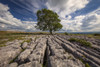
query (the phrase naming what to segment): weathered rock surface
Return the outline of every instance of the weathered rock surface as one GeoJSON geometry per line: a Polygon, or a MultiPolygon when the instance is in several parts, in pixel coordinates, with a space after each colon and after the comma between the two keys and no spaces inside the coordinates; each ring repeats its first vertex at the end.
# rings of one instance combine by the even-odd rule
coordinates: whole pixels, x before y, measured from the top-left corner
{"type": "Polygon", "coordinates": [[[42,67],[42,65],[40,63],[36,62],[29,62],[25,64],[23,64],[17,67],[42,67]]]}
{"type": "Polygon", "coordinates": [[[22,49],[25,49],[27,47],[28,43],[26,42],[25,41],[22,45],[22,49]]]}
{"type": "MultiPolygon", "coordinates": [[[[92,67],[100,67],[100,49],[99,45],[96,45],[98,44],[92,46],[93,48],[86,47],[82,46],[77,43],[72,43],[67,40],[71,37],[73,36],[66,36],[68,37],[60,35],[59,36],[55,35],[54,36],[50,35],[34,35],[33,37],[31,36],[32,37],[28,37],[25,39],[30,39],[31,41],[30,43],[24,42],[21,46],[21,44],[23,41],[16,40],[12,42],[9,42],[7,45],[9,46],[1,47],[0,50],[0,67],[85,67],[86,62],[87,63],[92,67]],[[81,61],[79,60],[80,58],[81,60],[81,61]]],[[[86,37],[76,37],[79,38],[85,38],[87,40],[90,38],[86,37]]],[[[91,39],[88,41],[92,41],[97,42],[96,41],[99,43],[97,40],[95,41],[94,40],[95,39],[91,39]]],[[[74,35],[73,37],[75,37],[74,35]]]]}
{"type": "Polygon", "coordinates": [[[54,39],[52,39],[52,41],[49,39],[48,42],[49,40],[48,44],[50,47],[52,51],[50,56],[49,57],[49,61],[47,61],[51,63],[48,63],[48,67],[84,67],[84,64],[78,60],[74,58],[71,54],[66,53],[64,49],[63,50],[62,46],[59,45],[55,42],[56,41],[52,42],[54,39]]]}
{"type": "MultiPolygon", "coordinates": [[[[91,48],[85,48],[79,45],[74,44],[70,43],[67,43],[69,42],[65,40],[67,39],[60,36],[59,38],[57,35],[57,38],[63,42],[62,44],[63,48],[67,50],[73,54],[75,56],[82,59],[90,64],[91,66],[96,67],[100,66],[99,62],[100,64],[100,62],[98,54],[96,54],[94,53],[93,55],[93,52],[87,50],[87,49],[91,49],[94,50],[91,48]],[[73,53],[73,48],[75,51],[73,53]]],[[[96,52],[98,52],[97,50],[96,52]]]]}
{"type": "Polygon", "coordinates": [[[46,39],[43,38],[39,39],[39,40],[36,47],[33,51],[28,57],[29,60],[32,61],[37,61],[42,64],[43,64],[44,52],[45,54],[46,46],[46,39]]]}
{"type": "Polygon", "coordinates": [[[13,63],[12,63],[7,67],[17,67],[19,65],[15,62],[13,63]]]}
{"type": "MultiPolygon", "coordinates": [[[[7,46],[0,49],[0,67],[6,67],[6,66],[11,60],[17,56],[17,54],[19,54],[21,50],[20,44],[12,45],[14,44],[7,46]]],[[[15,41],[15,43],[16,43],[16,42],[15,41]]]]}
{"type": "Polygon", "coordinates": [[[21,53],[18,57],[17,62],[21,64],[21,63],[28,62],[28,58],[27,60],[28,54],[29,56],[32,50],[31,49],[27,49],[21,53]]]}

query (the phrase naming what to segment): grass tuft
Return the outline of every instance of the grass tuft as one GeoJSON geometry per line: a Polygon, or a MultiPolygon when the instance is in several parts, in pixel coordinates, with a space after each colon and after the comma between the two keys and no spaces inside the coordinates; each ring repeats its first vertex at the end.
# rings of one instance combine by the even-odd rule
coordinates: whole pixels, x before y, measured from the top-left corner
{"type": "Polygon", "coordinates": [[[63,34],[68,35],[68,33],[66,32],[63,34]]]}
{"type": "Polygon", "coordinates": [[[10,64],[14,62],[15,62],[15,61],[18,57],[20,55],[18,55],[8,63],[10,64]]]}
{"type": "Polygon", "coordinates": [[[5,44],[1,44],[0,47],[2,47],[7,46],[5,44]]]}
{"type": "Polygon", "coordinates": [[[28,40],[24,40],[21,44],[23,44],[25,42],[30,43],[31,41],[31,39],[26,39],[28,40]]]}
{"type": "Polygon", "coordinates": [[[85,67],[92,67],[87,63],[86,62],[85,67]]]}
{"type": "Polygon", "coordinates": [[[91,67],[89,64],[82,60],[84,59],[80,58],[79,59],[80,61],[85,64],[85,67],[91,67]]]}
{"type": "Polygon", "coordinates": [[[72,42],[77,42],[84,46],[92,47],[91,46],[93,45],[91,43],[86,41],[86,40],[74,38],[70,38],[69,41],[72,42]]]}

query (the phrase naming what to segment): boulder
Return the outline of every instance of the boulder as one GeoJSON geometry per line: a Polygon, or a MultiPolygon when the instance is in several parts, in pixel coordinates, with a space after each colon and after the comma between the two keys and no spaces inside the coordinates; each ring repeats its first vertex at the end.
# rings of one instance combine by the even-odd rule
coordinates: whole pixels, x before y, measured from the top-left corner
{"type": "Polygon", "coordinates": [[[27,49],[21,53],[18,57],[17,59],[18,63],[28,62],[28,58],[27,60],[28,55],[30,55],[31,51],[31,49],[27,49]]]}
{"type": "Polygon", "coordinates": [[[36,62],[32,61],[34,62],[29,62],[25,64],[20,65],[17,67],[41,67],[43,66],[39,63],[35,61],[36,62]]]}
{"type": "Polygon", "coordinates": [[[27,47],[28,43],[26,42],[25,41],[22,45],[22,49],[25,49],[27,47]]]}
{"type": "Polygon", "coordinates": [[[12,45],[7,46],[2,48],[0,51],[0,67],[4,67],[12,60],[20,53],[21,49],[20,47],[12,44],[12,45]]]}
{"type": "Polygon", "coordinates": [[[7,67],[17,67],[19,65],[15,62],[13,63],[12,63],[7,67]]]}

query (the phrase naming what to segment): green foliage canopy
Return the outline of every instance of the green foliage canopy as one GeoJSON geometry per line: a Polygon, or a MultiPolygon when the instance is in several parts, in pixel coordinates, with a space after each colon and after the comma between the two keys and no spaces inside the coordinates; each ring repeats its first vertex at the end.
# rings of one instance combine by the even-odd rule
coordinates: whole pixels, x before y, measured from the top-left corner
{"type": "Polygon", "coordinates": [[[37,20],[38,22],[36,28],[41,30],[44,31],[49,30],[49,31],[52,35],[52,31],[57,31],[61,29],[62,27],[62,25],[58,22],[62,21],[60,20],[58,15],[56,15],[58,14],[50,10],[46,9],[41,9],[43,10],[38,10],[37,13],[37,20]]]}

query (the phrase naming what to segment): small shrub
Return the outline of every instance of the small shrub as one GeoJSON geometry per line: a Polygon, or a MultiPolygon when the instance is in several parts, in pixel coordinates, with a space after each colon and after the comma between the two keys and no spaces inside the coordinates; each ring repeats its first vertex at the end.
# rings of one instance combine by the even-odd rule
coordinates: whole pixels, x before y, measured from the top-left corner
{"type": "Polygon", "coordinates": [[[68,33],[66,32],[63,34],[68,35],[68,33]]]}
{"type": "Polygon", "coordinates": [[[78,40],[74,38],[70,38],[69,41],[72,42],[76,42],[78,40]]]}
{"type": "Polygon", "coordinates": [[[92,34],[95,36],[100,36],[100,34],[94,33],[96,34],[92,34]]]}

